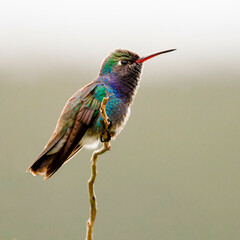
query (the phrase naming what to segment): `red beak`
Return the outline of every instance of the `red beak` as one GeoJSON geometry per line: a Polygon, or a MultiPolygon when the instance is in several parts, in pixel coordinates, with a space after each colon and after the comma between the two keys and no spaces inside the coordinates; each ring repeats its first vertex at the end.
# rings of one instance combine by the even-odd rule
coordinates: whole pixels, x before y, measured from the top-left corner
{"type": "Polygon", "coordinates": [[[149,59],[161,54],[167,53],[173,51],[177,50],[175,49],[169,49],[171,50],[167,50],[163,51],[153,54],[150,55],[145,57],[140,58],[136,60],[136,63],[141,63],[149,59]]]}

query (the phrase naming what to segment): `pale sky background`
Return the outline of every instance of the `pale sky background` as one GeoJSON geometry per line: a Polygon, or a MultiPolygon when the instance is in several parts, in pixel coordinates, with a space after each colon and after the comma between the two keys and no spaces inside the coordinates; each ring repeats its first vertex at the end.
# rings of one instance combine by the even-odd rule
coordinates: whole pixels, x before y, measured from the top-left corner
{"type": "Polygon", "coordinates": [[[178,48],[176,52],[160,56],[145,65],[145,71],[154,73],[161,70],[161,74],[167,77],[168,81],[177,80],[176,76],[192,79],[196,76],[201,80],[213,81],[212,73],[219,73],[221,80],[236,81],[240,75],[239,67],[240,59],[240,1],[203,0],[203,1],[178,0],[168,1],[131,1],[127,0],[117,1],[79,1],[73,1],[45,0],[41,1],[25,0],[9,0],[0,2],[0,80],[39,80],[39,74],[46,71],[63,71],[90,72],[90,77],[96,76],[103,58],[116,48],[123,48],[131,50],[142,56],[159,51],[172,48],[178,48]]]}

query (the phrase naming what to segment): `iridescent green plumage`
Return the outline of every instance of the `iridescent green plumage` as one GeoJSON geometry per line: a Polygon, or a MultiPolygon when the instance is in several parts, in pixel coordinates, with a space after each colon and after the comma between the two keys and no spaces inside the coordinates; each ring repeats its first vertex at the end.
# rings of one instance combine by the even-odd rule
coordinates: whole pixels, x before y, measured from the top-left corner
{"type": "Polygon", "coordinates": [[[117,64],[123,60],[130,61],[130,62],[135,60],[139,58],[139,56],[138,55],[126,50],[123,50],[119,49],[114,52],[107,58],[105,60],[103,64],[101,69],[100,74],[101,75],[111,74],[113,69],[114,69],[117,64]]]}

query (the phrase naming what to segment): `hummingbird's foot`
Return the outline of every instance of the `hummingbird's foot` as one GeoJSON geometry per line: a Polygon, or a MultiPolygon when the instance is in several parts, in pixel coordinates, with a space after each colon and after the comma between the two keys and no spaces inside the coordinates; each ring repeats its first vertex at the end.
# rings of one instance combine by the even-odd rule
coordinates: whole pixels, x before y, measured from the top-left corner
{"type": "Polygon", "coordinates": [[[111,139],[110,130],[112,126],[112,122],[110,121],[109,125],[107,129],[108,130],[104,130],[101,135],[100,137],[100,141],[103,142],[109,142],[111,139]]]}
{"type": "Polygon", "coordinates": [[[100,141],[103,142],[109,142],[111,140],[111,136],[109,132],[105,130],[104,130],[100,137],[100,141]]]}

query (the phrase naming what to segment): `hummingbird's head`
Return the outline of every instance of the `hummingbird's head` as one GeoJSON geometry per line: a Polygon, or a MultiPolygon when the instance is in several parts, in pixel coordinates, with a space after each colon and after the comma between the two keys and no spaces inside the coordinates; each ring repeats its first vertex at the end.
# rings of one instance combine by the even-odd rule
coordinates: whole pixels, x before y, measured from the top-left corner
{"type": "Polygon", "coordinates": [[[105,59],[103,63],[100,71],[100,75],[118,74],[116,75],[121,78],[126,78],[133,75],[136,79],[139,78],[141,72],[142,64],[143,63],[138,63],[136,62],[139,57],[137,54],[127,50],[118,49],[113,52],[105,59]]]}
{"type": "Polygon", "coordinates": [[[145,57],[140,58],[137,54],[132,52],[128,50],[117,49],[108,56],[104,61],[101,68],[100,72],[100,76],[112,74],[116,73],[118,77],[122,78],[126,78],[130,77],[136,79],[138,79],[140,76],[143,62],[158,55],[176,50],[177,49],[172,49],[152,54],[145,57]]]}

